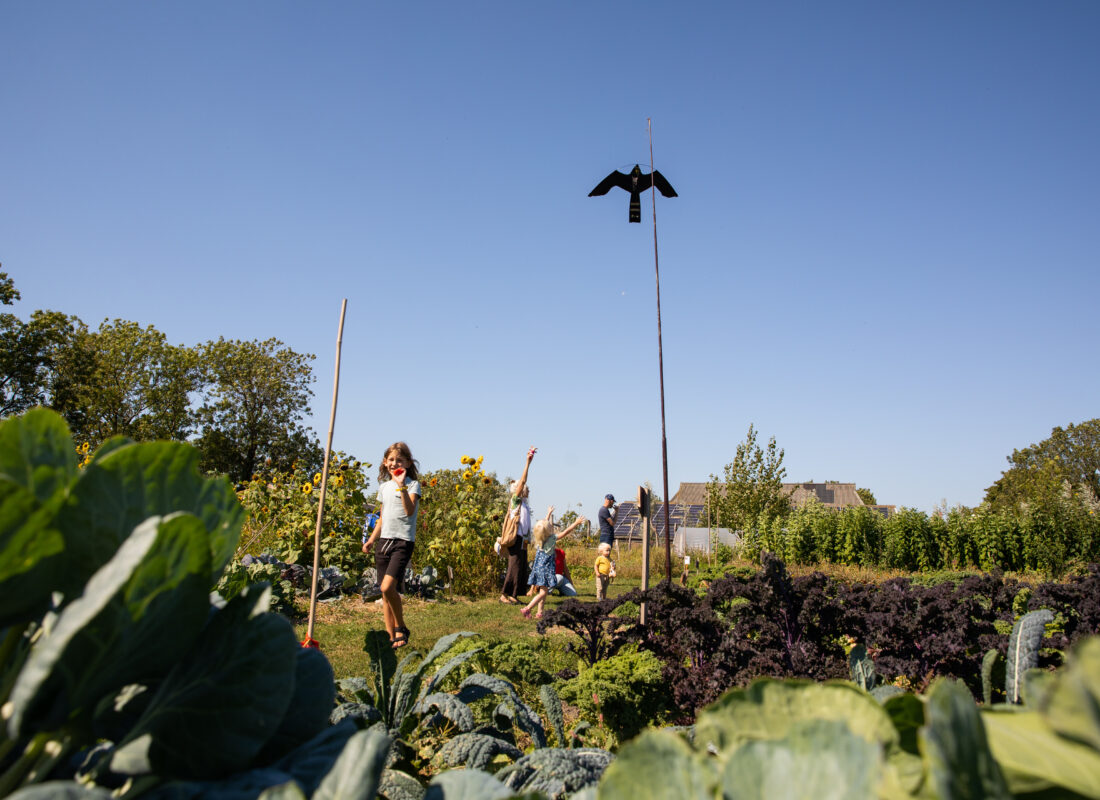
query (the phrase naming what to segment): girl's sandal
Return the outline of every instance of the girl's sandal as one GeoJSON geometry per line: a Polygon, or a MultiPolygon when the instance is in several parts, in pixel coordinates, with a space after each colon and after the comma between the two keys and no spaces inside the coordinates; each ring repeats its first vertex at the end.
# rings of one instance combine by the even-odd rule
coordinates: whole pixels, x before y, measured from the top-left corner
{"type": "Polygon", "coordinates": [[[531,610],[525,607],[521,609],[522,616],[526,619],[530,619],[531,615],[531,610]]]}
{"type": "Polygon", "coordinates": [[[535,618],[538,619],[542,619],[543,615],[543,611],[540,611],[535,614],[535,618]]]}
{"type": "Polygon", "coordinates": [[[405,627],[396,629],[391,645],[394,649],[398,649],[407,645],[410,633],[409,629],[405,627]]]}

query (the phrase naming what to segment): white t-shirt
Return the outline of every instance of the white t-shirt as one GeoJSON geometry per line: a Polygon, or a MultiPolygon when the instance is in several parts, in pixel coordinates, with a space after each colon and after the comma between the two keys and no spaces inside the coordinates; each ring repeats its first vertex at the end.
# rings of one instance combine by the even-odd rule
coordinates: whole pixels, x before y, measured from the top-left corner
{"type": "Polygon", "coordinates": [[[415,480],[406,481],[405,485],[409,494],[416,495],[417,499],[411,516],[406,515],[403,502],[395,482],[391,479],[380,486],[378,496],[381,503],[381,510],[379,524],[382,524],[381,538],[398,539],[409,541],[414,541],[420,494],[419,482],[415,480]]]}

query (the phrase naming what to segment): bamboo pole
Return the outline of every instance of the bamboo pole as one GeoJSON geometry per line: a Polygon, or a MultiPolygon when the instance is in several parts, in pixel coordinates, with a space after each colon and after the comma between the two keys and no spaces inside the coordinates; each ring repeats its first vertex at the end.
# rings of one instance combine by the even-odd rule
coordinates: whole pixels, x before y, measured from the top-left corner
{"type": "Polygon", "coordinates": [[[306,639],[302,643],[302,647],[320,648],[319,643],[313,638],[317,597],[318,577],[320,566],[320,544],[323,514],[326,499],[328,474],[331,455],[333,435],[337,405],[342,337],[347,301],[344,297],[341,307],[336,348],[334,382],[330,417],[321,476],[320,493],[315,532],[313,569],[310,604],[306,639]]]}

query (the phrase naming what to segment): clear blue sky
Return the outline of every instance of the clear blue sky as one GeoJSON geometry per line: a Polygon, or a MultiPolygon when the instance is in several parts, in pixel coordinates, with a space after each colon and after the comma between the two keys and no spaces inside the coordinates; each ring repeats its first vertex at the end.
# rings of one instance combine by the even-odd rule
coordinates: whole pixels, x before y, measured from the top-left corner
{"type": "Polygon", "coordinates": [[[423,469],[457,466],[461,454],[484,454],[487,469],[515,477],[529,444],[541,447],[531,474],[533,502],[593,515],[605,491],[627,499],[644,480],[661,490],[655,289],[650,199],[644,196],[642,225],[627,224],[627,195],[585,196],[608,172],[650,162],[646,120],[651,117],[655,163],[681,196],[658,201],[670,488],[722,472],[751,423],[785,449],[788,480],[848,480],[873,490],[880,502],[919,508],[978,503],[1014,448],[1040,441],[1055,427],[1100,416],[1096,305],[1100,248],[1100,2],[1062,1],[682,3],[109,2],[0,2],[0,261],[23,295],[16,314],[47,307],[76,315],[93,327],[107,317],[153,324],[174,343],[277,337],[295,350],[317,354],[313,428],[322,438],[327,428],[340,301],[348,298],[335,446],[374,462],[393,439],[408,440],[423,469]]]}

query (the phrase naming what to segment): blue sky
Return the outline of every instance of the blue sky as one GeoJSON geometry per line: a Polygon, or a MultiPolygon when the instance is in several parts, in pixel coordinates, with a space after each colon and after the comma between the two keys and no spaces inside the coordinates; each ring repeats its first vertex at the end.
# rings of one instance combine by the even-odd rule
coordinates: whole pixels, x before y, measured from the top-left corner
{"type": "Polygon", "coordinates": [[[627,195],[585,196],[608,172],[650,162],[646,119],[651,119],[655,164],[681,196],[657,199],[670,487],[721,472],[751,424],[785,449],[788,480],[853,480],[887,503],[931,511],[938,503],[976,505],[1015,449],[1044,439],[1053,427],[1100,416],[1096,302],[1100,245],[1100,47],[1100,5],[1093,2],[580,3],[174,2],[0,3],[0,261],[23,295],[16,314],[46,307],[77,315],[91,326],[114,317],[156,325],[174,343],[277,337],[297,351],[317,354],[313,429],[326,432],[340,301],[348,298],[335,446],[375,463],[392,440],[407,439],[424,469],[457,466],[461,454],[484,454],[486,469],[514,477],[530,444],[541,448],[531,473],[533,503],[594,514],[605,491],[627,499],[643,481],[662,489],[651,200],[644,196],[642,225],[627,224],[627,195]]]}

